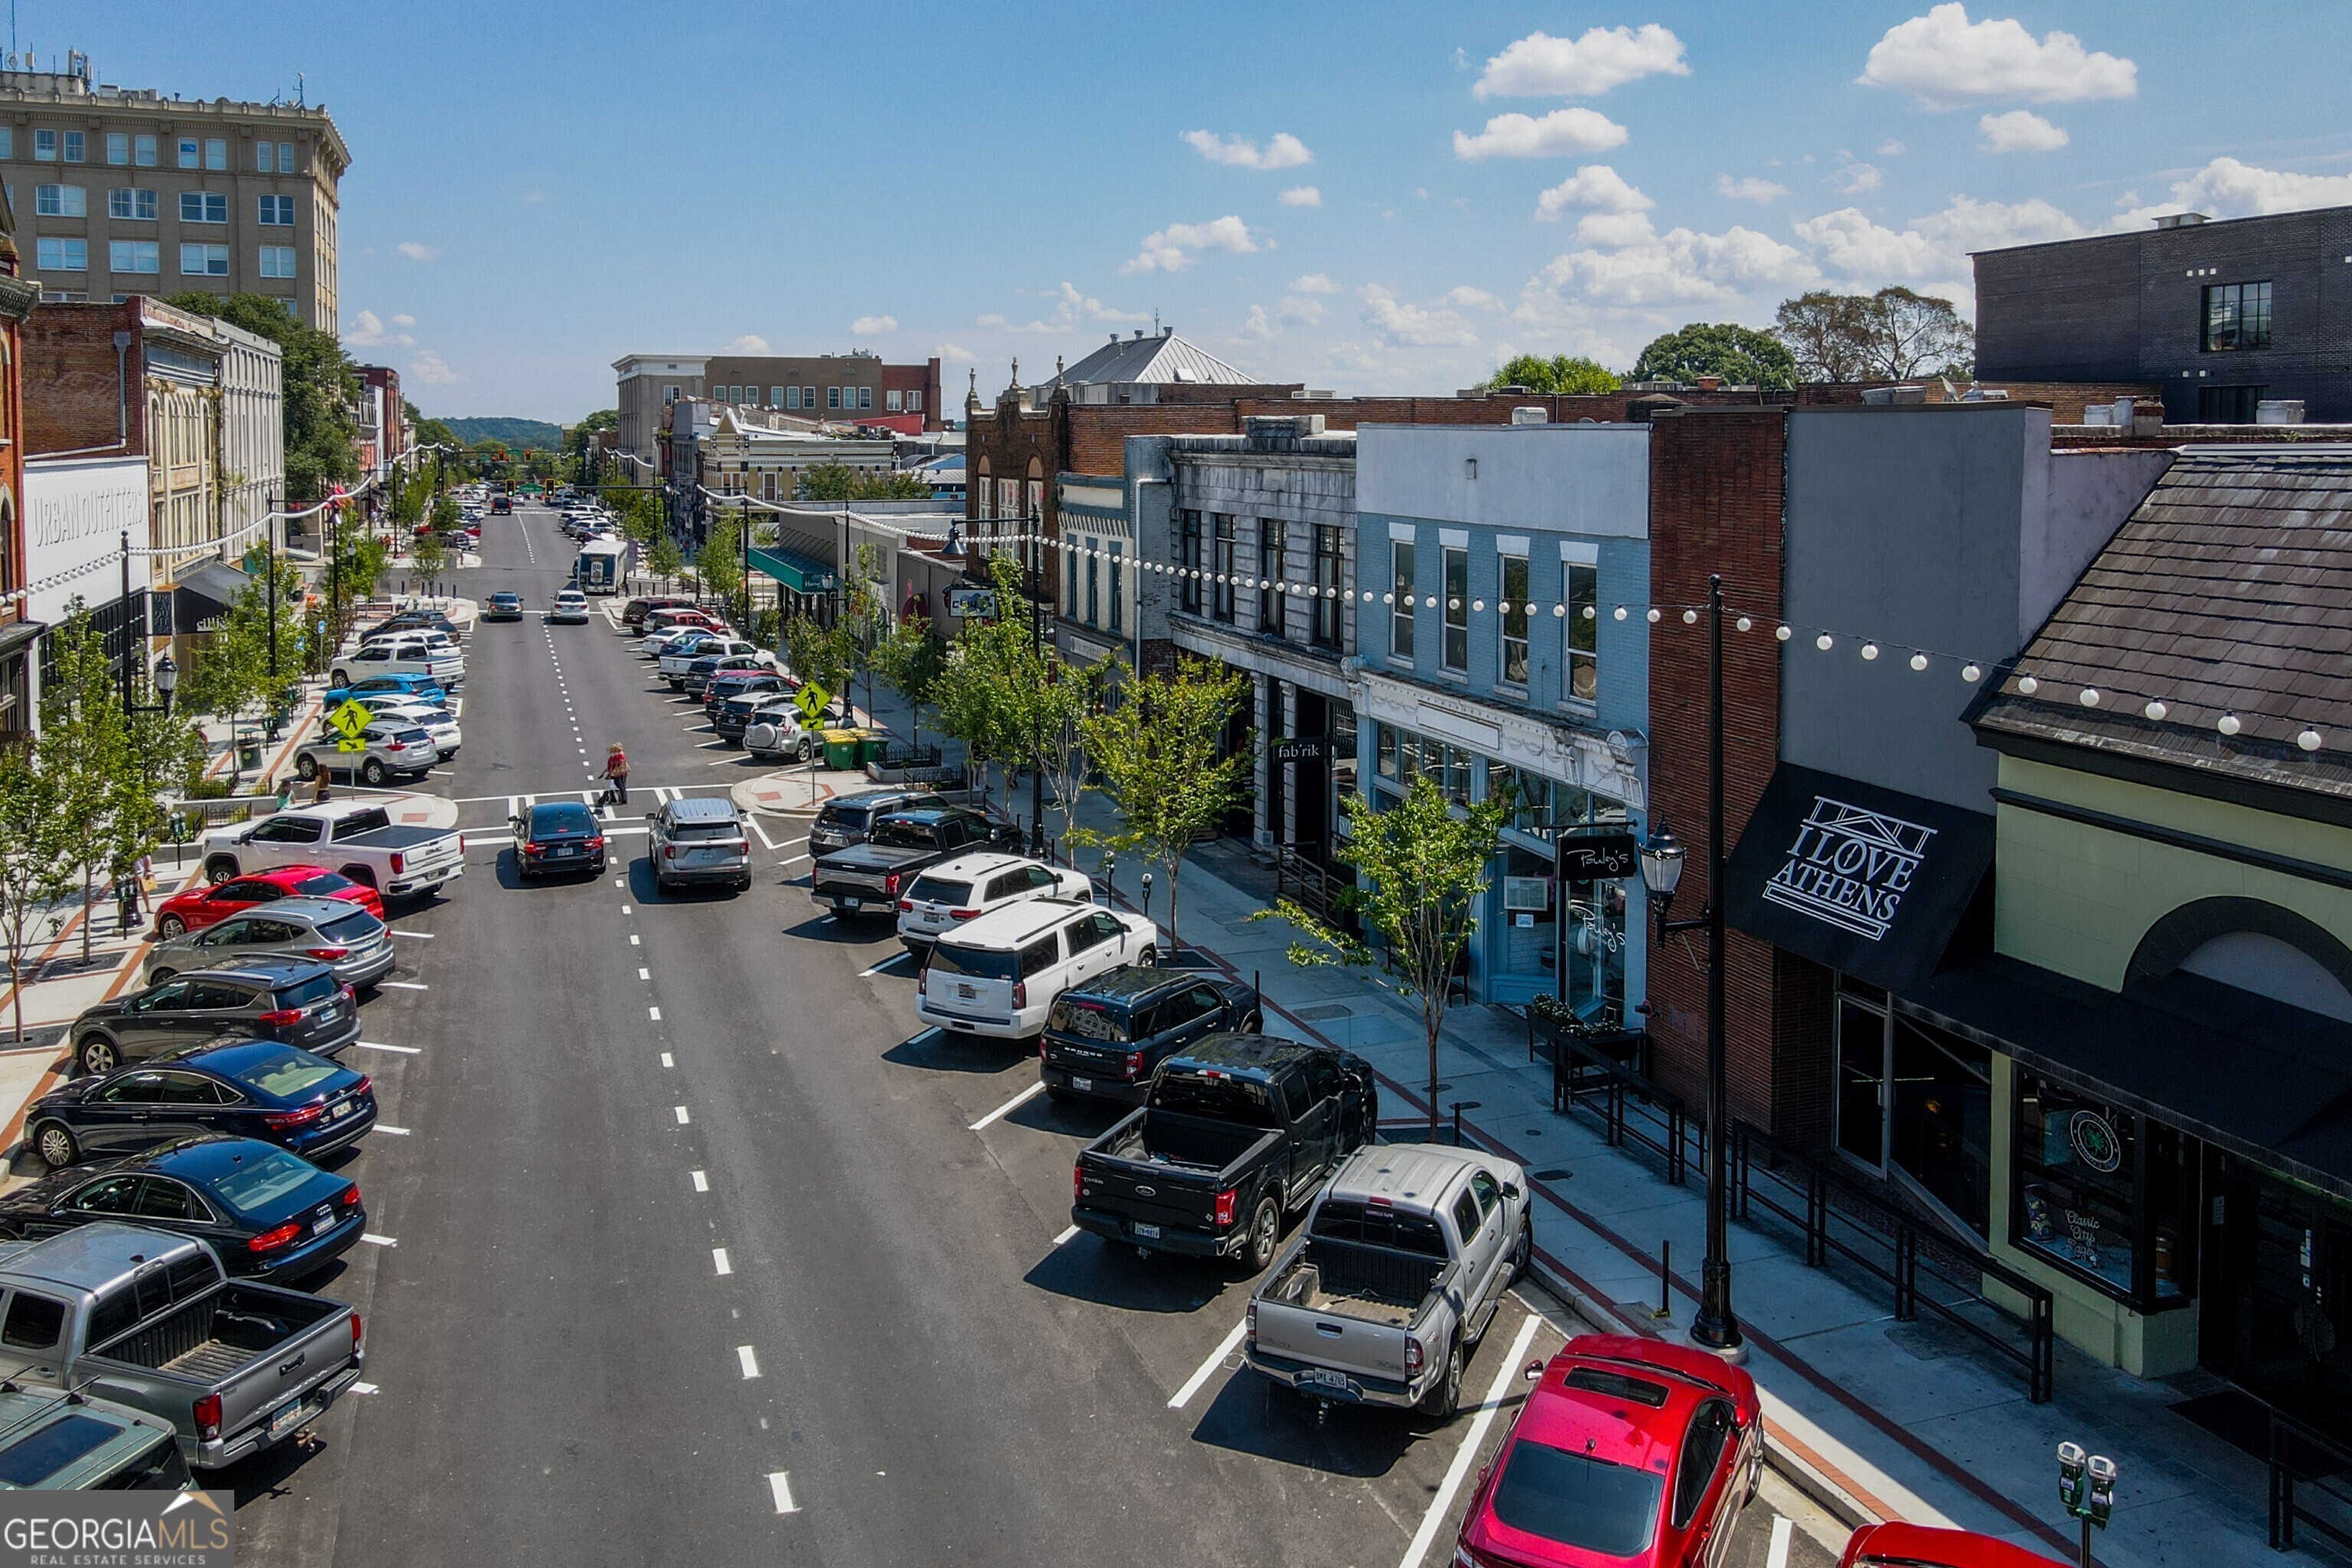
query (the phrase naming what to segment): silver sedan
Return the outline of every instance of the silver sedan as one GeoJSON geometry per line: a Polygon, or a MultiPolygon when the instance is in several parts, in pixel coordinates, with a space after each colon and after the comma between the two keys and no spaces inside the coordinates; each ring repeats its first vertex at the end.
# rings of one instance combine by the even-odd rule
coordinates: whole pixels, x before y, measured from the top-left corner
{"type": "Polygon", "coordinates": [[[157,942],[144,962],[146,984],[152,984],[179,973],[210,967],[236,953],[272,953],[313,958],[328,963],[340,982],[355,987],[373,984],[394,969],[395,959],[386,925],[365,909],[345,900],[298,898],[276,900],[170,941],[157,942]]]}

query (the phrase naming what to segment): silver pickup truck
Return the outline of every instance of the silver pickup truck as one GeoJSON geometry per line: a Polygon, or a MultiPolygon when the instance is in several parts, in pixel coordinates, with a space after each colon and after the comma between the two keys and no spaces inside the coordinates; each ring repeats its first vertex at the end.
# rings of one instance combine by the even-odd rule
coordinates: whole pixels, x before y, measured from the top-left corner
{"type": "Polygon", "coordinates": [[[0,1246],[0,1376],[23,1384],[78,1389],[153,1415],[173,1427],[188,1465],[204,1470],[226,1467],[302,1429],[358,1379],[364,1357],[359,1313],[339,1302],[272,1285],[227,1279],[214,1251],[205,1242],[128,1225],[101,1221],[35,1243],[0,1246]]]}
{"type": "Polygon", "coordinates": [[[1340,1168],[1317,1199],[1304,1235],[1265,1276],[1247,1305],[1245,1361],[1262,1373],[1318,1401],[1413,1407],[1443,1421],[1458,1408],[1463,1368],[1511,1284],[1526,1271],[1532,1249],[1531,1217],[1521,1168],[1476,1152],[1433,1143],[1361,1148],[1340,1168]]]}

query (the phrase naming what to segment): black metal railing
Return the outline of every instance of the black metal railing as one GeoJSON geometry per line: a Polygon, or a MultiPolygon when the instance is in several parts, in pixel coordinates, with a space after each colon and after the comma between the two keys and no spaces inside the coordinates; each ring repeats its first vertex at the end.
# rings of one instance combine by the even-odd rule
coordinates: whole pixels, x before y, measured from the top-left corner
{"type": "Polygon", "coordinates": [[[1610,1147],[1638,1146],[1661,1158],[1670,1184],[1684,1184],[1691,1157],[1704,1151],[1704,1130],[1679,1096],[1653,1082],[1640,1069],[1645,1040],[1642,1032],[1612,1027],[1597,1028],[1545,1017],[1531,1008],[1527,1014],[1531,1062],[1539,1037],[1553,1045],[1553,1109],[1562,1115],[1582,1108],[1597,1114],[1610,1147]]]}
{"type": "Polygon", "coordinates": [[[2053,1395],[2054,1349],[2052,1291],[1985,1251],[1938,1229],[1929,1230],[1907,1212],[1832,1164],[1787,1146],[1745,1121],[1736,1123],[1731,1144],[1732,1214],[1751,1223],[1759,1207],[1782,1219],[1801,1232],[1807,1266],[1823,1268],[1833,1256],[1891,1288],[1895,1319],[1915,1321],[1923,1310],[1963,1331],[2026,1372],[2032,1403],[2046,1403],[2053,1395]],[[1994,1288],[2024,1308],[1995,1299],[1994,1288]]]}
{"type": "Polygon", "coordinates": [[[1276,855],[1277,897],[1291,897],[1318,917],[1328,919],[1332,911],[1334,894],[1344,884],[1320,859],[1320,844],[1277,845],[1276,855]]]}
{"type": "Polygon", "coordinates": [[[2270,1413],[2269,1500],[2269,1544],[2283,1552],[2295,1547],[2297,1524],[2307,1525],[2342,1548],[2352,1549],[2352,1447],[2273,1409],[2270,1413]],[[2328,1508],[2325,1516],[2313,1506],[2315,1500],[2328,1508]]]}

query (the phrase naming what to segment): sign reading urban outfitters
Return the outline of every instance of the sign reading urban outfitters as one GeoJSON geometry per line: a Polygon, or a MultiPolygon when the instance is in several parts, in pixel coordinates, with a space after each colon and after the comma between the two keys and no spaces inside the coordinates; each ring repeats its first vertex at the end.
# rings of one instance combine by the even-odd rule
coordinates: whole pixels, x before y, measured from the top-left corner
{"type": "Polygon", "coordinates": [[[1727,914],[1733,927],[1873,984],[1899,991],[1933,973],[1943,961],[1990,862],[1994,836],[1990,816],[1785,763],[1779,766],[1733,851],[1727,870],[1727,914]]]}

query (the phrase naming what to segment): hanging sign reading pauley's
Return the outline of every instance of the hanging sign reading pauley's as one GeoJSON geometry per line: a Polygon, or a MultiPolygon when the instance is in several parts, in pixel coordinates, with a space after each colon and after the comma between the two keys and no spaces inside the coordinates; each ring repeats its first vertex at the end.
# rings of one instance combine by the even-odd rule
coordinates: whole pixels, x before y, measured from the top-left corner
{"type": "Polygon", "coordinates": [[[1782,762],[1731,854],[1727,871],[1728,922],[1736,929],[1897,993],[1936,973],[1983,880],[1994,850],[1994,822],[1991,816],[1782,762]]]}

